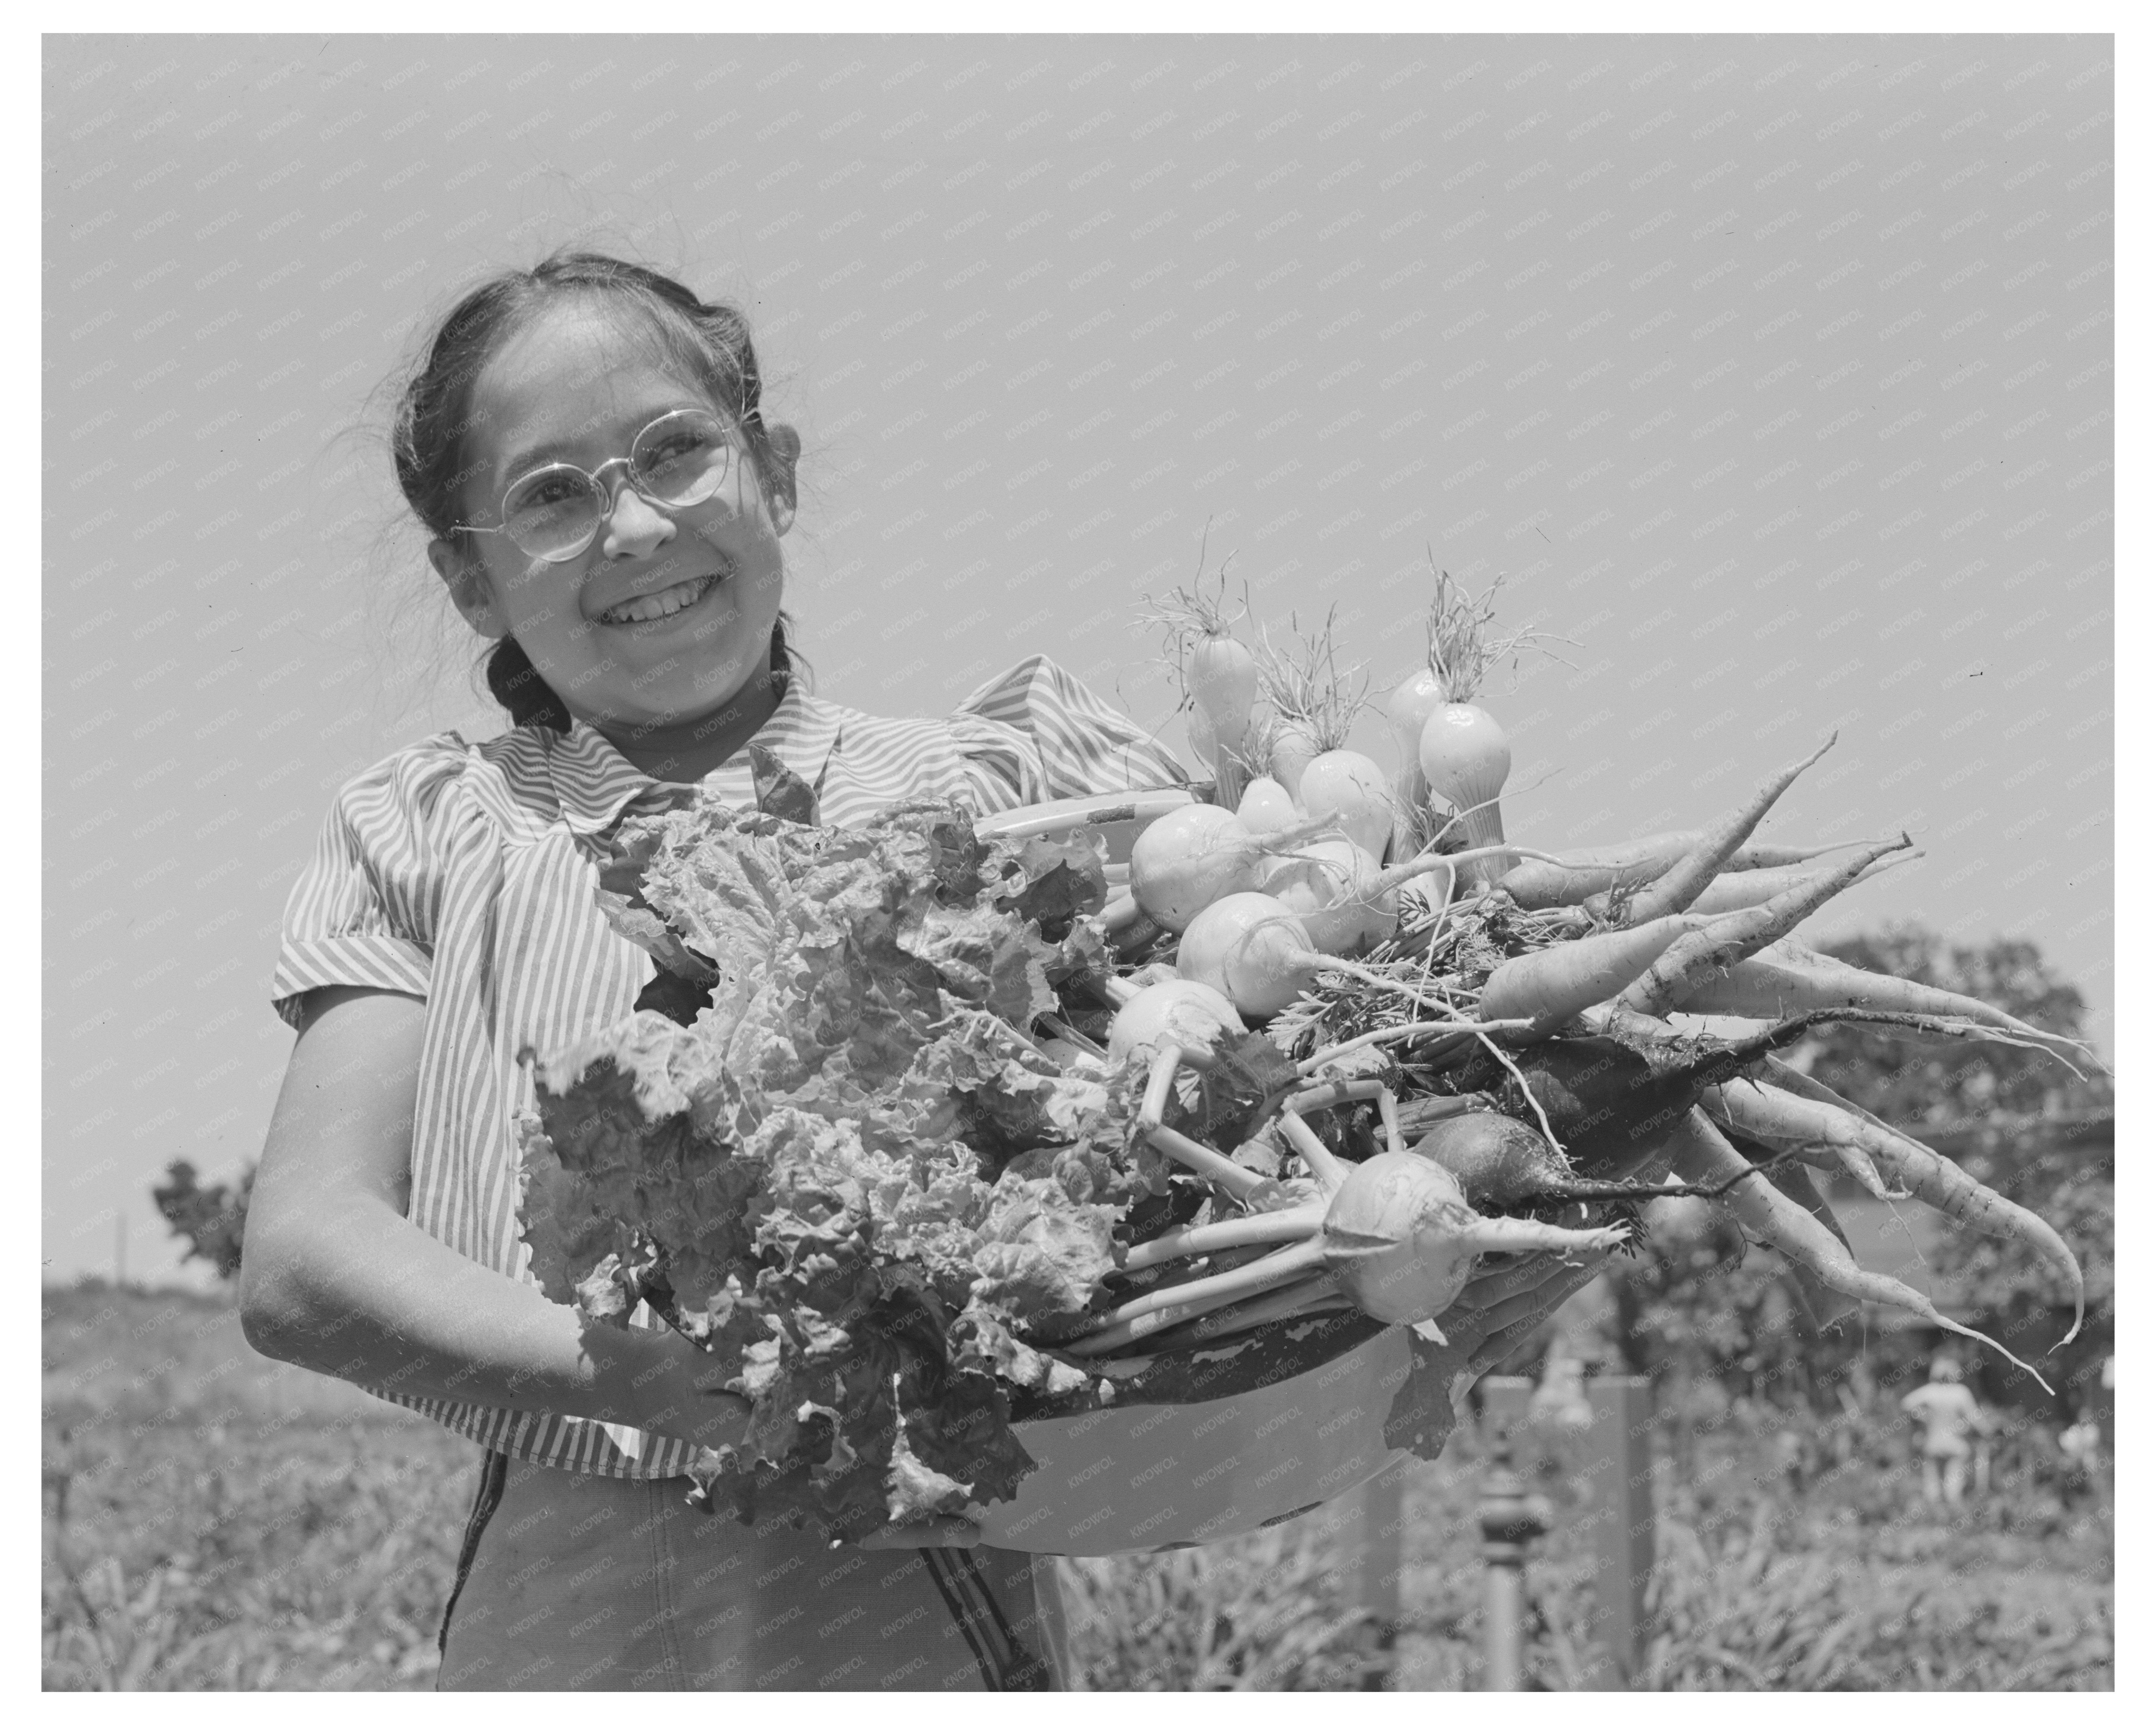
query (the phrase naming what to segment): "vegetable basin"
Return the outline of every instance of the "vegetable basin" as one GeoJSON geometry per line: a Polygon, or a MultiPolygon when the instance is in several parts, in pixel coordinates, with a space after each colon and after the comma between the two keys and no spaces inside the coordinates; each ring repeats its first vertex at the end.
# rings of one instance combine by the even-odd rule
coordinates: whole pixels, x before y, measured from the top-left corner
{"type": "MultiPolygon", "coordinates": [[[[1409,1373],[1409,1347],[1404,1330],[1390,1327],[1327,1363],[1210,1400],[1114,1406],[1073,1416],[1019,1421],[1014,1432],[1040,1466],[1021,1482],[1016,1502],[993,1505],[983,1520],[984,1543],[1006,1548],[1070,1556],[1107,1556],[1210,1543],[1251,1532],[1335,1499],[1401,1458],[1387,1446],[1383,1430],[1388,1409],[1409,1373]]],[[[1218,1351],[1224,1363],[1236,1352],[1233,1342],[1218,1351]]]]}

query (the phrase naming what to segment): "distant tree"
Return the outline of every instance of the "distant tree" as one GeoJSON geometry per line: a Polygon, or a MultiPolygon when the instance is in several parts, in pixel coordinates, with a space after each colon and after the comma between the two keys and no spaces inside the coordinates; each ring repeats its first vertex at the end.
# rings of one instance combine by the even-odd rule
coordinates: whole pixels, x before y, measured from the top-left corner
{"type": "Polygon", "coordinates": [[[242,1173],[236,1188],[222,1183],[203,1187],[192,1163],[182,1158],[167,1165],[165,1183],[152,1189],[151,1198],[176,1238],[187,1242],[182,1262],[198,1257],[209,1262],[221,1280],[235,1278],[240,1267],[245,1219],[255,1172],[252,1163],[242,1173]]]}

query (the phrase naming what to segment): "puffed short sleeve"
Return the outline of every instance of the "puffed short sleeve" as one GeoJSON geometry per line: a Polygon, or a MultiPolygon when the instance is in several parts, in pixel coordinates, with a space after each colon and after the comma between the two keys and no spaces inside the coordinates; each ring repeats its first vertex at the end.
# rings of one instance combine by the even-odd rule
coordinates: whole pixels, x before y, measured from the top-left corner
{"type": "MultiPolygon", "coordinates": [[[[1188,774],[1170,750],[1053,660],[1034,655],[979,687],[960,706],[953,723],[969,718],[990,721],[989,731],[1015,734],[1030,751],[1038,778],[1023,782],[1024,793],[997,807],[1188,783],[1188,774]]],[[[1020,788],[1021,780],[983,740],[980,758],[984,769],[996,772],[1006,784],[1020,788]]]]}
{"type": "Polygon", "coordinates": [[[947,721],[950,738],[957,752],[957,765],[964,796],[979,817],[1047,801],[1040,752],[1034,740],[1019,727],[961,711],[947,721]]]}
{"type": "Polygon", "coordinates": [[[453,815],[449,794],[463,772],[466,758],[452,737],[401,752],[355,778],[341,789],[287,904],[270,995],[279,1015],[297,1029],[303,996],[315,988],[339,985],[381,988],[425,997],[429,991],[435,935],[446,889],[453,815]]]}

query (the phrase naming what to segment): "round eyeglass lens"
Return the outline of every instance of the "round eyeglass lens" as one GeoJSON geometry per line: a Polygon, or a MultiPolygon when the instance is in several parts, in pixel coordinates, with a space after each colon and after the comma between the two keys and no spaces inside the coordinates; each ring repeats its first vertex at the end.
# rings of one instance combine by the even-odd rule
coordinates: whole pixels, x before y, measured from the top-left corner
{"type": "Polygon", "coordinates": [[[518,482],[504,501],[504,522],[509,535],[527,554],[544,559],[572,552],[590,539],[601,517],[601,497],[589,476],[572,466],[544,468],[518,482]]]}
{"type": "Polygon", "coordinates": [[[696,410],[683,410],[660,418],[639,434],[630,455],[631,480],[640,491],[661,502],[680,508],[704,501],[715,494],[727,476],[732,448],[721,423],[713,415],[696,410]]]}

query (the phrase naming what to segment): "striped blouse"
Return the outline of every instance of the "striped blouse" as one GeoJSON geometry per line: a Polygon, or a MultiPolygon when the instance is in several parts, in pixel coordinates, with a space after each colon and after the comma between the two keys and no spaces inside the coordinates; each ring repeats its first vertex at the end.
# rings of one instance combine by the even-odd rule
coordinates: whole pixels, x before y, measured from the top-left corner
{"type": "MultiPolygon", "coordinates": [[[[531,1281],[518,1230],[516,1117],[534,1103],[533,1081],[518,1051],[557,1046],[628,1014],[655,968],[644,952],[615,934],[594,902],[598,844],[623,817],[656,803],[664,789],[580,722],[565,734],[528,726],[473,745],[449,732],[399,751],[343,787],[288,904],[271,993],[278,1012],[296,1027],[305,993],[332,984],[397,990],[427,1001],[412,1147],[409,1219],[466,1256],[505,1274],[531,1281]]],[[[846,826],[909,797],[953,797],[981,815],[1050,799],[1187,781],[1173,754],[1051,661],[1036,655],[982,685],[948,719],[878,719],[814,697],[793,680],[757,739],[819,793],[822,819],[846,826]]],[[[619,1425],[376,1391],[516,1460],[616,1476],[656,1479],[685,1473],[691,1451],[685,1443],[619,1425]]],[[[746,748],[704,780],[705,791],[736,807],[754,806],[746,748]]]]}

